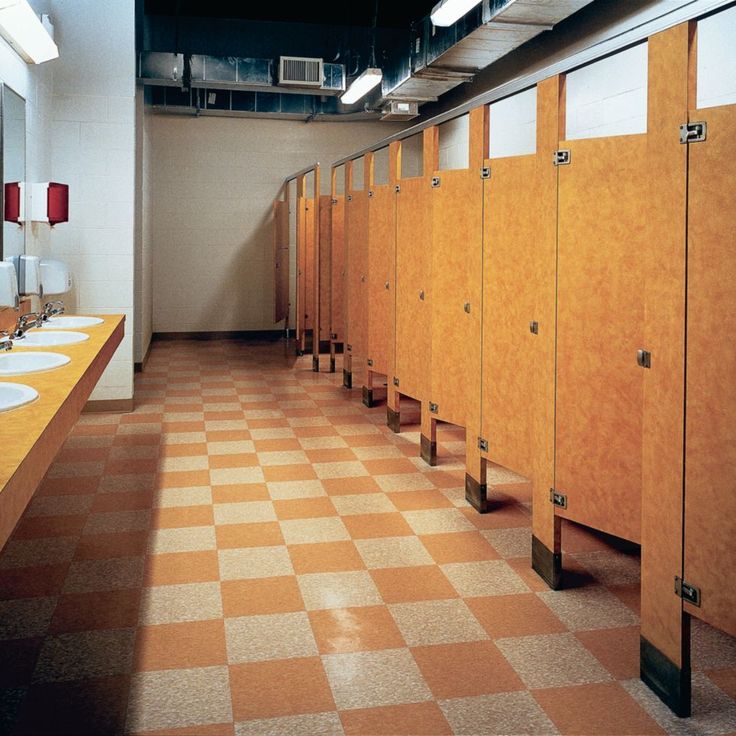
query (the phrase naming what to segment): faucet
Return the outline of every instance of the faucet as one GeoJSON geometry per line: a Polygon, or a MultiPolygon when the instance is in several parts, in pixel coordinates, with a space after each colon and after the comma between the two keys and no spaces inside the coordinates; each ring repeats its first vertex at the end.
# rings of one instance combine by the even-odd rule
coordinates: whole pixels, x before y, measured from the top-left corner
{"type": "Polygon", "coordinates": [[[34,327],[40,327],[43,321],[40,314],[31,312],[20,316],[17,322],[16,327],[12,335],[13,339],[22,339],[28,330],[34,327]]]}
{"type": "Polygon", "coordinates": [[[0,341],[0,352],[9,351],[13,349],[13,343],[9,333],[3,330],[0,330],[0,338],[7,338],[0,341]]]}
{"type": "Polygon", "coordinates": [[[43,307],[40,318],[43,322],[47,322],[51,317],[62,314],[65,312],[64,302],[60,300],[47,302],[43,307]]]}

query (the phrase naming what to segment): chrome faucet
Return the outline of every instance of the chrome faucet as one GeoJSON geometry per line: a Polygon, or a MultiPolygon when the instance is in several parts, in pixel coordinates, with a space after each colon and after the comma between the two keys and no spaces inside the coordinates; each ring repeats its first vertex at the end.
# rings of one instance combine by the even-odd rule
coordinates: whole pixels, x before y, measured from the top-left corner
{"type": "Polygon", "coordinates": [[[40,314],[31,312],[20,316],[18,320],[12,336],[15,339],[22,339],[28,330],[34,327],[40,327],[44,323],[40,314]]]}
{"type": "Polygon", "coordinates": [[[7,338],[0,341],[0,352],[13,350],[13,343],[8,332],[0,329],[0,338],[7,338]]]}
{"type": "Polygon", "coordinates": [[[65,312],[64,302],[60,300],[48,302],[44,305],[41,314],[41,320],[46,323],[51,317],[62,314],[65,312]]]}

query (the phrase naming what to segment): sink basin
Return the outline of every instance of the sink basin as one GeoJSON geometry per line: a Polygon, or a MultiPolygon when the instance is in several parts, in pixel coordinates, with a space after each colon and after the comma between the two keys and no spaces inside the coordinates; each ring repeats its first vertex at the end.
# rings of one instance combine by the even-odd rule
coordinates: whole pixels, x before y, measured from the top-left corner
{"type": "Polygon", "coordinates": [[[16,341],[16,347],[42,347],[71,345],[83,342],[89,339],[89,335],[79,332],[50,331],[46,332],[32,331],[28,331],[22,339],[16,341]]]}
{"type": "Polygon", "coordinates": [[[71,360],[68,356],[60,354],[48,352],[11,352],[0,355],[0,376],[17,375],[39,372],[54,369],[62,366],[68,364],[71,360]]]}
{"type": "Polygon", "coordinates": [[[0,412],[7,411],[20,407],[33,401],[39,396],[38,392],[33,388],[25,385],[5,382],[0,382],[0,412]]]}
{"type": "Polygon", "coordinates": [[[103,323],[102,319],[95,317],[78,316],[68,315],[60,315],[50,318],[43,326],[44,329],[75,329],[92,327],[103,323]]]}

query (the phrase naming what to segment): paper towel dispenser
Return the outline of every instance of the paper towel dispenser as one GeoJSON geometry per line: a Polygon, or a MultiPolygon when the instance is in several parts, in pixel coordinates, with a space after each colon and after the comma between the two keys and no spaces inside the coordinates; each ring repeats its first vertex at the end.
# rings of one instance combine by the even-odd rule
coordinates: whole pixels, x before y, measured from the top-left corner
{"type": "Polygon", "coordinates": [[[72,274],[67,264],[59,260],[47,259],[40,260],[40,274],[41,282],[44,294],[63,294],[69,292],[72,287],[72,274]]]}
{"type": "Polygon", "coordinates": [[[40,258],[36,256],[24,255],[12,256],[4,259],[14,266],[17,276],[17,286],[18,290],[21,295],[36,295],[43,296],[43,290],[40,272],[40,258]]]}
{"type": "Polygon", "coordinates": [[[17,274],[13,264],[6,261],[0,261],[0,308],[10,307],[18,310],[20,303],[18,289],[17,274]]]}
{"type": "Polygon", "coordinates": [[[31,220],[37,222],[48,222],[51,226],[68,221],[69,186],[65,184],[54,182],[31,184],[31,220]]]}

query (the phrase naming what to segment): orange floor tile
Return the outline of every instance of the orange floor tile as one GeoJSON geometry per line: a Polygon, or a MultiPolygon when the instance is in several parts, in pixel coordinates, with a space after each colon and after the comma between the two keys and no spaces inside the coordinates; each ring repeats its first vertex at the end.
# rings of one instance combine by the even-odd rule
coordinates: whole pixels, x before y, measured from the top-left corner
{"type": "MultiPolygon", "coordinates": [[[[530,570],[530,484],[501,472],[489,514],[479,516],[464,500],[464,430],[443,425],[438,428],[438,467],[430,468],[419,459],[419,425],[406,423],[398,435],[386,428],[384,403],[367,410],[357,390],[342,389],[339,359],[336,374],[311,372],[311,358],[286,355],[283,343],[248,344],[226,341],[155,343],[145,372],[136,376],[136,411],[125,415],[83,415],[0,555],[0,734],[127,734],[201,736],[276,734],[726,734],[736,732],[736,642],[703,625],[694,625],[693,719],[679,722],[638,679],[639,561],[635,552],[617,550],[607,539],[572,524],[562,530],[566,569],[574,572],[578,587],[553,592],[530,570]]],[[[418,421],[415,404],[406,401],[406,420],[418,421]]]]}

